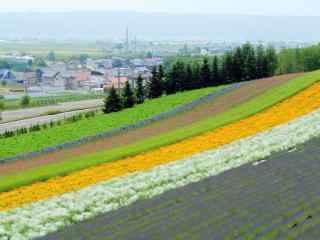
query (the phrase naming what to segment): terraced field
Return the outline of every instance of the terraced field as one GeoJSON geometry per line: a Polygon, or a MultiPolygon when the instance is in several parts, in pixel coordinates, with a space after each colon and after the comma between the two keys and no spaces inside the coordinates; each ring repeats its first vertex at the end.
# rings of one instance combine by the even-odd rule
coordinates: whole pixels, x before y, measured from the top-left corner
{"type": "Polygon", "coordinates": [[[243,166],[197,183],[192,184],[182,188],[170,191],[152,199],[141,201],[129,206],[68,228],[60,232],[41,238],[41,240],[74,239],[159,239],[318,239],[320,232],[320,190],[319,186],[320,176],[320,139],[318,138],[298,147],[294,151],[275,154],[268,158],[266,162],[259,164],[248,164],[243,166]]]}

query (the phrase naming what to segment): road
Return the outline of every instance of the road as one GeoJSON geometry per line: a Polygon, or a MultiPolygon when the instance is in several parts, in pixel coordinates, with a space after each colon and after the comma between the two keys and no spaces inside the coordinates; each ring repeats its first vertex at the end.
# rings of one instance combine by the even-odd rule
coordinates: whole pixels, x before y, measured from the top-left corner
{"type": "Polygon", "coordinates": [[[84,112],[101,107],[103,103],[103,100],[84,100],[86,101],[71,102],[63,103],[55,105],[17,110],[11,111],[6,111],[2,112],[2,122],[0,122],[0,134],[8,130],[13,130],[24,127],[29,127],[36,124],[43,124],[48,123],[59,120],[84,112]],[[51,115],[44,115],[47,113],[53,111],[58,111],[62,112],[61,114],[51,115]]]}
{"type": "Polygon", "coordinates": [[[19,120],[29,118],[41,116],[51,111],[58,111],[65,112],[83,109],[94,108],[101,106],[103,104],[103,100],[99,99],[97,100],[87,100],[74,102],[70,102],[62,103],[55,105],[39,107],[32,108],[22,109],[11,111],[6,111],[2,112],[2,122],[6,122],[19,120]]]}

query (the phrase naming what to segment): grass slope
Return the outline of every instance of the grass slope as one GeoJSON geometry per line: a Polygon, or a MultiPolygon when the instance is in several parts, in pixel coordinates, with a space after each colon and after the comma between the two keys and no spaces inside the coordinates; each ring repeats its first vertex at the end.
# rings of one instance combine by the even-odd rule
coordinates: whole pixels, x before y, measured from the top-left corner
{"type": "Polygon", "coordinates": [[[77,122],[65,124],[37,132],[30,133],[5,139],[0,139],[0,158],[10,157],[29,152],[38,151],[45,148],[72,141],[75,141],[88,136],[92,136],[100,132],[106,131],[126,125],[134,124],[140,121],[169,110],[183,104],[189,103],[199,98],[207,95],[213,92],[223,88],[223,86],[219,87],[202,89],[180,93],[173,95],[167,96],[149,101],[141,105],[137,105],[136,107],[119,112],[106,115],[100,114],[93,118],[81,120],[77,122]]]}
{"type": "Polygon", "coordinates": [[[286,83],[272,89],[250,101],[235,107],[228,111],[208,119],[177,130],[144,140],[128,146],[116,148],[112,150],[97,152],[97,153],[75,158],[70,161],[56,163],[25,171],[21,173],[4,176],[0,178],[0,191],[3,192],[21,186],[30,184],[37,181],[42,181],[57,176],[65,175],[72,172],[103,163],[118,160],[122,158],[134,155],[188,138],[239,120],[252,115],[269,107],[293,95],[320,80],[320,71],[316,71],[305,75],[305,76],[294,79],[286,83]]]}

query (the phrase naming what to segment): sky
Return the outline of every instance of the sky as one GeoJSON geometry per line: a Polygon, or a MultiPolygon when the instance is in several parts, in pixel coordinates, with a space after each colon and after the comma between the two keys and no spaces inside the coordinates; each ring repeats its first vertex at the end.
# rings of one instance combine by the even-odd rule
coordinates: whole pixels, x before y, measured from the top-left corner
{"type": "Polygon", "coordinates": [[[87,10],[120,10],[127,11],[150,12],[183,13],[213,13],[224,14],[228,13],[245,14],[270,15],[315,16],[319,16],[320,0],[88,0],[10,0],[2,2],[0,11],[38,11],[87,10]]]}

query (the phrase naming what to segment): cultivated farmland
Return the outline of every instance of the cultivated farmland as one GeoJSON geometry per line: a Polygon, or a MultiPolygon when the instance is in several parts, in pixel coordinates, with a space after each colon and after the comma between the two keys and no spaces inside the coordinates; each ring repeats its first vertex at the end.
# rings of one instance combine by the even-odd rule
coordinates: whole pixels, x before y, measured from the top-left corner
{"type": "MultiPolygon", "coordinates": [[[[49,239],[89,239],[158,239],[215,238],[219,239],[294,238],[308,237],[307,232],[318,233],[315,228],[318,223],[318,193],[315,184],[317,180],[318,153],[312,142],[299,146],[315,138],[314,143],[319,145],[320,125],[320,71],[315,71],[279,84],[268,90],[264,90],[227,107],[211,115],[212,111],[208,109],[208,115],[199,114],[196,122],[188,123],[165,132],[159,132],[139,141],[93,152],[82,152],[81,156],[66,155],[61,161],[53,161],[41,166],[35,166],[23,171],[17,170],[0,177],[0,238],[25,240],[45,236],[49,239]],[[310,158],[304,158],[307,153],[310,158]],[[59,233],[47,235],[56,231],[59,233]]],[[[196,112],[200,105],[185,112],[175,112],[174,119],[196,112]]],[[[242,86],[220,96],[218,100],[243,88],[242,86]]],[[[163,122],[156,122],[149,127],[156,126],[163,122]]],[[[214,105],[206,103],[200,107],[214,105]]],[[[141,131],[150,126],[143,125],[141,131]]],[[[224,90],[214,89],[218,92],[224,90]]]]}
{"type": "Polygon", "coordinates": [[[316,139],[301,146],[292,152],[284,152],[272,155],[265,163],[258,165],[249,164],[208,179],[161,195],[153,199],[139,202],[135,204],[68,228],[58,233],[39,239],[43,240],[64,239],[197,239],[317,239],[320,233],[319,227],[320,221],[320,191],[318,185],[320,178],[320,153],[319,149],[320,139],[316,139]]]}
{"type": "MultiPolygon", "coordinates": [[[[119,113],[114,113],[106,115],[101,114],[95,118],[82,120],[71,124],[66,124],[41,131],[5,139],[0,139],[1,148],[0,151],[0,158],[10,157],[20,154],[34,151],[38,151],[44,148],[53,146],[67,142],[78,140],[85,137],[94,135],[104,131],[107,131],[125,125],[129,125],[174,108],[178,106],[192,101],[196,99],[208,95],[216,90],[213,88],[207,88],[188,92],[180,93],[154,100],[149,101],[142,105],[137,106],[134,108],[125,110],[119,113]],[[12,146],[16,146],[13,149],[12,146]]],[[[216,88],[220,89],[221,87],[216,88]]]]}
{"type": "Polygon", "coordinates": [[[267,79],[262,79],[250,82],[235,88],[228,92],[226,87],[222,89],[225,93],[220,96],[219,91],[214,92],[218,97],[208,99],[209,101],[192,107],[189,111],[179,113],[175,113],[170,117],[136,129],[130,129],[123,134],[123,132],[93,142],[89,142],[80,146],[74,148],[61,150],[48,154],[26,160],[17,161],[0,165],[0,175],[10,173],[17,172],[22,169],[24,170],[53,162],[67,160],[76,155],[80,155],[98,152],[102,150],[107,150],[138,142],[147,138],[152,137],[175,130],[179,128],[185,127],[195,122],[197,122],[216,115],[243,103],[258,96],[264,92],[274,87],[284,83],[296,77],[300,76],[300,74],[296,74],[292,75],[288,75],[267,79]]]}
{"type": "MultiPolygon", "coordinates": [[[[175,134],[171,135],[161,135],[157,138],[151,138],[131,146],[127,146],[123,149],[115,149],[111,151],[104,151],[75,158],[73,161],[68,161],[49,165],[25,171],[17,174],[13,174],[1,177],[0,189],[4,191],[54,177],[71,174],[64,177],[52,179],[45,183],[40,183],[24,187],[15,191],[0,195],[0,208],[6,209],[20,206],[26,203],[47,199],[53,196],[76,190],[118,177],[127,175],[133,172],[147,171],[157,166],[168,164],[175,161],[189,157],[197,153],[217,148],[237,140],[251,136],[281,124],[285,124],[290,121],[309,113],[320,107],[319,92],[320,85],[316,84],[302,92],[262,112],[250,117],[226,126],[186,140],[160,148],[155,147],[158,142],[171,140],[179,135],[175,134]],[[124,158],[129,155],[137,155],[129,158],[124,158]],[[158,148],[151,151],[146,151],[154,148],[158,148]],[[36,191],[38,194],[31,194],[36,191]],[[142,152],[146,152],[139,155],[142,152]]],[[[262,95],[263,99],[270,94],[268,91],[266,94],[262,95]]],[[[256,103],[256,99],[247,103],[249,104],[256,103]]],[[[191,128],[199,131],[199,124],[196,129],[192,125],[191,128]]],[[[184,133],[189,133],[193,131],[181,131],[184,133]]],[[[200,125],[202,127],[207,127],[207,125],[200,125]]],[[[290,94],[287,90],[285,93],[290,94]]]]}

